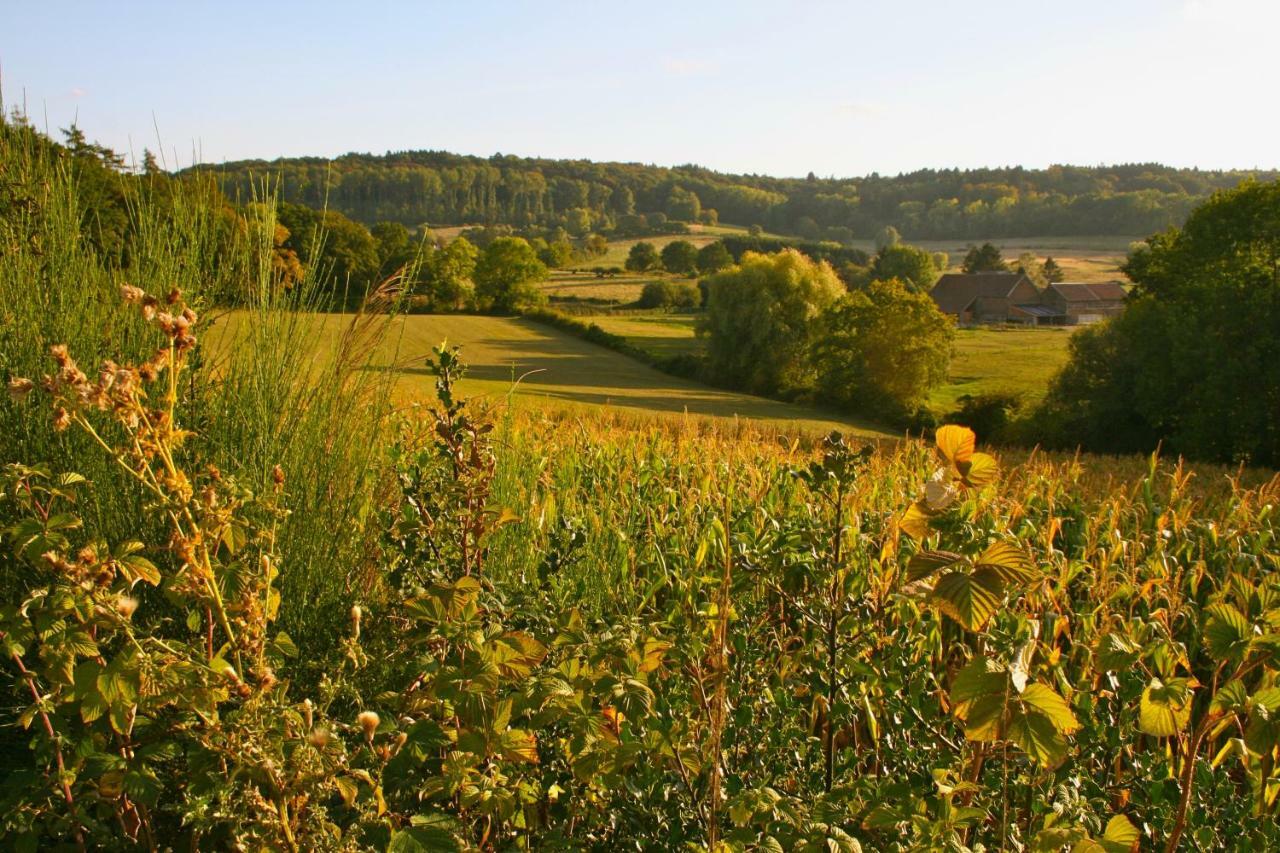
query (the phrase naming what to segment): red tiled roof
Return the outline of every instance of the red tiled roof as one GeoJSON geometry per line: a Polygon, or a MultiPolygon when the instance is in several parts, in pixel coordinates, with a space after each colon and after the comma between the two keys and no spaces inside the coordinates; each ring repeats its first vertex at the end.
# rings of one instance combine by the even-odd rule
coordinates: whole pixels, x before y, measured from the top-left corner
{"type": "Polygon", "coordinates": [[[968,274],[952,273],[942,275],[929,293],[942,313],[959,315],[978,298],[1007,298],[1020,282],[1027,280],[1025,275],[1014,273],[990,272],[968,274]]]}

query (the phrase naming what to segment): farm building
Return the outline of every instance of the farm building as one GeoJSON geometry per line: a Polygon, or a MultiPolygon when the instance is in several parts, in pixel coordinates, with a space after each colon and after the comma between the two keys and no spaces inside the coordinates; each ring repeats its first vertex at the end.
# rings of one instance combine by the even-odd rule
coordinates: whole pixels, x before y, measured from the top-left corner
{"type": "Polygon", "coordinates": [[[942,275],[929,293],[941,312],[955,318],[958,324],[1017,322],[1039,324],[1028,311],[1022,310],[1022,306],[1042,306],[1041,292],[1025,274],[1001,272],[984,272],[971,274],[951,273],[942,275]]]}
{"type": "Polygon", "coordinates": [[[1067,282],[1051,284],[1045,290],[1042,302],[1064,317],[1063,322],[1069,325],[1086,324],[1117,315],[1123,310],[1127,294],[1122,284],[1117,281],[1094,283],[1077,283],[1067,282]]]}
{"type": "Polygon", "coordinates": [[[1051,284],[1042,291],[1024,274],[1004,272],[986,272],[971,274],[944,274],[929,293],[941,312],[955,318],[958,325],[989,323],[1009,323],[1027,325],[1074,325],[1095,322],[1120,313],[1124,307],[1126,291],[1120,282],[1051,284]]]}

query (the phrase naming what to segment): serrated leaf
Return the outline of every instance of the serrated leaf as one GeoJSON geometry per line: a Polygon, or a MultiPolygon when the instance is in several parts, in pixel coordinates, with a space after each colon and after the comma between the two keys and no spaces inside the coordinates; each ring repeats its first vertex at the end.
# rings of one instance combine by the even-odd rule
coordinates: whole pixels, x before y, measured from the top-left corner
{"type": "Polygon", "coordinates": [[[122,575],[132,585],[139,581],[143,581],[153,586],[158,586],[162,578],[160,571],[149,559],[137,554],[131,554],[116,561],[122,575]]]}
{"type": "Polygon", "coordinates": [[[918,541],[922,541],[928,536],[930,523],[933,514],[923,501],[916,500],[905,512],[898,524],[900,530],[918,541]]]}
{"type": "Polygon", "coordinates": [[[1003,601],[1003,583],[990,569],[970,573],[953,571],[940,576],[929,597],[931,603],[966,629],[975,632],[981,630],[1003,601]]]}
{"type": "Polygon", "coordinates": [[[500,741],[500,751],[503,757],[509,760],[535,764],[539,762],[536,737],[531,733],[516,729],[511,729],[502,733],[500,741]]]}
{"type": "Polygon", "coordinates": [[[975,452],[971,454],[968,464],[962,464],[958,466],[964,481],[968,486],[979,487],[993,482],[999,477],[999,467],[997,461],[988,454],[975,452]]]}
{"type": "Polygon", "coordinates": [[[457,837],[457,825],[452,819],[442,815],[435,814],[415,816],[411,820],[411,826],[393,833],[387,848],[387,853],[455,853],[464,849],[457,837]]]}
{"type": "Polygon", "coordinates": [[[1066,741],[1053,722],[1044,715],[1034,711],[1026,713],[1018,712],[1011,713],[1006,733],[1006,737],[1020,748],[1030,757],[1045,768],[1056,766],[1066,757],[1068,749],[1066,741]]]}
{"type": "Polygon", "coordinates": [[[1051,688],[1043,683],[1037,682],[1028,685],[1019,698],[1023,704],[1049,719],[1057,731],[1063,734],[1070,734],[1080,729],[1080,724],[1065,699],[1051,688]]]}
{"type": "Polygon", "coordinates": [[[1247,650],[1251,635],[1249,621],[1233,606],[1226,603],[1218,603],[1206,608],[1207,618],[1204,628],[1205,645],[1212,654],[1219,658],[1236,658],[1247,650]]]}
{"type": "Polygon", "coordinates": [[[975,561],[975,568],[988,569],[1007,584],[1025,586],[1038,579],[1040,575],[1028,554],[1020,548],[1006,542],[998,542],[988,547],[975,561]]]}
{"type": "Polygon", "coordinates": [[[975,449],[976,437],[972,430],[966,427],[955,425],[944,425],[938,429],[935,435],[935,441],[938,451],[946,461],[954,465],[969,462],[975,449]]]}
{"type": "Polygon", "coordinates": [[[1173,736],[1186,727],[1190,716],[1190,691],[1182,679],[1165,684],[1159,678],[1153,678],[1148,686],[1144,689],[1140,700],[1139,717],[1139,729],[1145,733],[1157,737],[1168,737],[1173,736]]]}
{"type": "Polygon", "coordinates": [[[1115,815],[1108,822],[1100,840],[1106,853],[1130,853],[1139,849],[1141,838],[1140,832],[1125,815],[1115,815]]]}
{"type": "Polygon", "coordinates": [[[345,804],[349,807],[353,805],[358,795],[359,790],[357,782],[352,778],[345,776],[336,776],[334,781],[339,793],[345,804]]]}
{"type": "Polygon", "coordinates": [[[1095,653],[1097,657],[1099,666],[1105,671],[1117,672],[1125,670],[1136,661],[1141,651],[1140,647],[1125,636],[1116,632],[1112,632],[1105,635],[1099,640],[1095,653]]]}
{"type": "Polygon", "coordinates": [[[908,562],[904,582],[908,584],[929,577],[941,570],[964,561],[963,556],[952,552],[937,550],[925,550],[913,555],[908,562]]]}

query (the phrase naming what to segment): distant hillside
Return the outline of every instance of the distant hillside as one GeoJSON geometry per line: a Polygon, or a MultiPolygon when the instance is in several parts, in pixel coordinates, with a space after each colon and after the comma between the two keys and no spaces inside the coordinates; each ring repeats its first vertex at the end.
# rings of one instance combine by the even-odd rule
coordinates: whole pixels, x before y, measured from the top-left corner
{"type": "Polygon", "coordinates": [[[405,151],[383,155],[349,154],[333,160],[310,158],[245,161],[198,167],[216,172],[228,194],[249,197],[252,184],[270,176],[282,179],[284,199],[318,208],[324,204],[366,224],[390,219],[412,226],[425,223],[563,226],[574,234],[634,227],[637,214],[659,214],[678,221],[715,220],[817,239],[867,239],[889,224],[907,238],[937,239],[1055,235],[1145,235],[1181,222],[1189,210],[1214,190],[1232,187],[1247,177],[1276,178],[1280,172],[1208,171],[1141,164],[1101,167],[1056,166],[1046,169],[922,170],[903,175],[837,179],[723,174],[692,165],[669,168],[638,164],[524,158],[500,155],[484,158],[433,151],[405,151]]]}

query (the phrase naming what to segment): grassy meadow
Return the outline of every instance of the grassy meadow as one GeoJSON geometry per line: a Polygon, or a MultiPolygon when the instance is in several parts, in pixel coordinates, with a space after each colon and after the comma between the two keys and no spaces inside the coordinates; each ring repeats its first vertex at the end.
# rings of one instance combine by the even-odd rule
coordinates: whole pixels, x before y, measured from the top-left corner
{"type": "MultiPolygon", "coordinates": [[[[392,319],[363,371],[391,376],[394,399],[402,406],[432,398],[435,378],[426,362],[433,349],[444,342],[461,347],[469,368],[459,387],[463,393],[482,397],[494,403],[511,399],[517,407],[553,408],[580,413],[600,408],[624,417],[748,420],[772,430],[809,432],[839,429],[870,438],[892,436],[876,425],[806,407],[715,389],[668,375],[635,360],[525,319],[460,315],[410,315],[392,319]]],[[[311,314],[305,340],[315,358],[326,364],[352,323],[351,315],[311,314]]],[[[219,353],[238,348],[254,317],[250,314],[232,311],[216,321],[210,344],[219,353]]]]}
{"type": "MultiPolygon", "coordinates": [[[[965,328],[957,330],[948,382],[932,390],[929,405],[940,413],[953,412],[962,396],[1000,392],[1018,394],[1031,401],[1043,396],[1052,377],[1066,362],[1071,329],[1044,329],[965,328]]],[[[665,356],[702,352],[703,344],[694,334],[695,316],[686,314],[637,314],[596,315],[590,319],[606,331],[623,336],[639,348],[657,356],[665,356]]]]}

